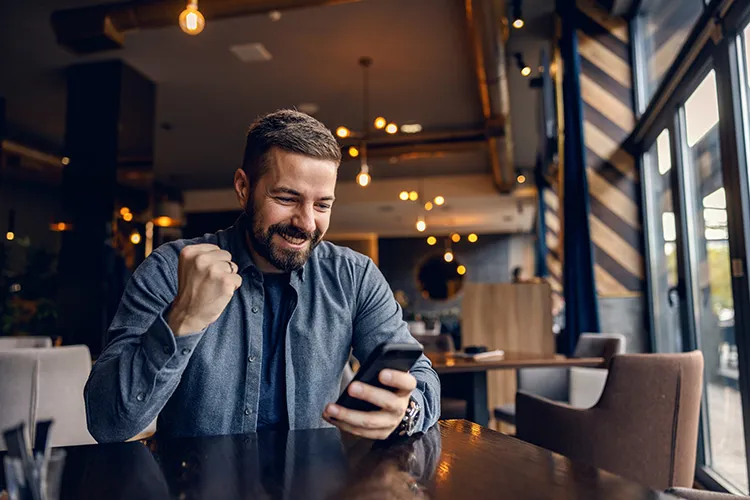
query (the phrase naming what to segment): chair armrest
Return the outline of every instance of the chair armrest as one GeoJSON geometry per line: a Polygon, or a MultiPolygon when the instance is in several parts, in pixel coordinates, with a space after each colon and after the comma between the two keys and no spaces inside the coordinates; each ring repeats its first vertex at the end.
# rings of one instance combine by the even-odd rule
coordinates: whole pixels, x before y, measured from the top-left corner
{"type": "Polygon", "coordinates": [[[569,400],[570,405],[576,408],[591,408],[599,401],[605,386],[608,374],[608,370],[599,368],[573,367],[570,370],[569,400]]]}

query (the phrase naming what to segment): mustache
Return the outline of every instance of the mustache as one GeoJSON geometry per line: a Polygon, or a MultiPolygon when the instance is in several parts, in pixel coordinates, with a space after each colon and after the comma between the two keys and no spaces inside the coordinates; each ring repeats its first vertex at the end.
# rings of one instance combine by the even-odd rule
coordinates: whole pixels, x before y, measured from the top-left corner
{"type": "Polygon", "coordinates": [[[315,242],[319,239],[320,235],[319,231],[308,232],[301,229],[290,224],[279,223],[270,226],[268,229],[268,234],[278,234],[281,236],[285,236],[296,239],[302,239],[315,242]]]}

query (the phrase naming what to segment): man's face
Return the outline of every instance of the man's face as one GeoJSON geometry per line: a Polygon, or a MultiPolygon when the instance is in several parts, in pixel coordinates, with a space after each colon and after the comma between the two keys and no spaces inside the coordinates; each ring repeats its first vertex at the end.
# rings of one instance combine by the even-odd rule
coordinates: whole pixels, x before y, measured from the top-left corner
{"type": "Polygon", "coordinates": [[[306,262],[315,246],[319,243],[329,227],[337,174],[337,166],[333,161],[316,159],[276,149],[269,151],[270,170],[259,180],[257,186],[250,186],[251,193],[245,208],[251,223],[249,234],[253,250],[276,269],[285,272],[301,268],[306,262]]]}

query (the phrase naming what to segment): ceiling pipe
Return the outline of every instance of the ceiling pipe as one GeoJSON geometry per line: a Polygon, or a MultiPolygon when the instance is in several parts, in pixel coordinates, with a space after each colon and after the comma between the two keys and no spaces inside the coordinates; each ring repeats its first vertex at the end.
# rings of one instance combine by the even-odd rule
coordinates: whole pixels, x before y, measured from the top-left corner
{"type": "MultiPolygon", "coordinates": [[[[126,33],[137,30],[176,26],[180,12],[185,9],[186,0],[135,0],[137,1],[115,3],[60,10],[54,12],[51,17],[51,23],[59,44],[76,53],[83,54],[123,48],[126,33]]],[[[210,21],[235,17],[265,14],[270,12],[350,3],[361,0],[211,0],[200,3],[199,7],[204,16],[210,21]]]]}

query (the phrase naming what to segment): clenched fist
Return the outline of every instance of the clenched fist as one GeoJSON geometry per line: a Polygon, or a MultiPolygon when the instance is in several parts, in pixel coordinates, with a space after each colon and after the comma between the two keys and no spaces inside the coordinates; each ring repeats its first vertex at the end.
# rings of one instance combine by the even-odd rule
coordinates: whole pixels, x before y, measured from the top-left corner
{"type": "Polygon", "coordinates": [[[180,252],[178,267],[178,293],[172,305],[167,321],[173,333],[177,336],[198,332],[215,322],[226,307],[236,290],[241,286],[242,278],[237,274],[238,266],[233,261],[230,253],[213,244],[196,244],[187,246],[180,252]]]}

